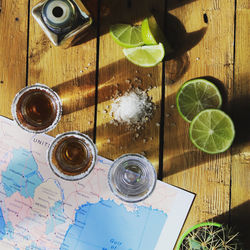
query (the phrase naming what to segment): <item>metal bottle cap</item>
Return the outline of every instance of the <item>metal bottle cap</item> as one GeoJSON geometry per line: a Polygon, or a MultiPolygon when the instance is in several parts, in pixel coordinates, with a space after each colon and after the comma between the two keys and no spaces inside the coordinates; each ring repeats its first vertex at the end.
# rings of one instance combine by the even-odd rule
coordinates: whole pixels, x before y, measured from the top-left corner
{"type": "Polygon", "coordinates": [[[48,0],[44,5],[42,9],[42,16],[43,20],[50,30],[51,29],[53,32],[58,33],[63,33],[69,31],[72,27],[77,17],[77,13],[74,4],[68,0],[48,0]]]}

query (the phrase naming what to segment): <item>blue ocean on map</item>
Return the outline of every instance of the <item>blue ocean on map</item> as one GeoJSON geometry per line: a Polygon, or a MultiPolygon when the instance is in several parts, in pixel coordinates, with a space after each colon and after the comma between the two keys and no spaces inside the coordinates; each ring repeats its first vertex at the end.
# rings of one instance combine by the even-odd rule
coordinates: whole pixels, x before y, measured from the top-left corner
{"type": "Polygon", "coordinates": [[[5,235],[6,231],[5,228],[6,224],[3,216],[2,210],[0,207],[0,240],[2,240],[5,235]]]}
{"type": "Polygon", "coordinates": [[[31,152],[23,148],[19,148],[12,151],[13,156],[6,170],[7,171],[2,171],[2,182],[6,195],[9,197],[16,192],[18,192],[26,198],[31,197],[33,198],[35,190],[43,181],[42,177],[40,175],[38,170],[38,166],[31,152]]]}
{"type": "Polygon", "coordinates": [[[137,250],[154,249],[167,218],[167,214],[160,210],[150,208],[152,207],[139,206],[133,211],[128,211],[123,204],[119,205],[112,200],[101,200],[97,203],[88,203],[81,206],[76,210],[75,217],[75,221],[68,229],[60,249],[62,250],[77,249],[95,250],[99,249],[104,250],[116,249],[123,250],[137,250]]]}

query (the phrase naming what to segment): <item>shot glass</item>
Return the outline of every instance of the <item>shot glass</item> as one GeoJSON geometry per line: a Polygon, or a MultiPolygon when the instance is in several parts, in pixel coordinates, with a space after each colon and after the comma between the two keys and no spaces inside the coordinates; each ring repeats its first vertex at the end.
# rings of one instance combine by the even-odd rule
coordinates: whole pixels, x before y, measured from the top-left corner
{"type": "Polygon", "coordinates": [[[60,119],[62,114],[62,105],[61,100],[57,93],[47,86],[42,84],[37,83],[31,86],[28,86],[19,91],[16,95],[13,101],[11,109],[14,120],[20,127],[29,132],[36,133],[43,133],[47,132],[51,130],[56,126],[60,119]]]}
{"type": "Polygon", "coordinates": [[[110,168],[108,175],[108,180],[109,186],[112,192],[119,198],[124,201],[129,202],[138,202],[143,200],[147,198],[151,194],[155,187],[157,179],[156,171],[150,162],[143,156],[139,154],[125,154],[120,157],[114,161],[110,168]]]}
{"type": "Polygon", "coordinates": [[[97,148],[93,142],[88,136],[77,131],[71,131],[73,132],[68,132],[58,135],[52,142],[48,150],[48,154],[47,155],[49,164],[52,170],[55,174],[63,179],[72,181],[81,179],[87,176],[91,171],[94,167],[97,157],[97,148]]]}

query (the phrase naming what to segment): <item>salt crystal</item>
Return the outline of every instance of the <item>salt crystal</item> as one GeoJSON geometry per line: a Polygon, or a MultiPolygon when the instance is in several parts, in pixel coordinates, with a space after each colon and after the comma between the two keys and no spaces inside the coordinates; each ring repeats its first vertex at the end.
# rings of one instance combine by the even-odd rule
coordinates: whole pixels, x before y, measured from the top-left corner
{"type": "Polygon", "coordinates": [[[146,121],[146,117],[150,118],[152,114],[153,104],[148,96],[146,92],[142,91],[137,88],[133,91],[127,92],[122,96],[117,98],[112,105],[111,111],[115,120],[121,123],[133,124],[134,125],[140,124],[145,122],[146,121]]]}

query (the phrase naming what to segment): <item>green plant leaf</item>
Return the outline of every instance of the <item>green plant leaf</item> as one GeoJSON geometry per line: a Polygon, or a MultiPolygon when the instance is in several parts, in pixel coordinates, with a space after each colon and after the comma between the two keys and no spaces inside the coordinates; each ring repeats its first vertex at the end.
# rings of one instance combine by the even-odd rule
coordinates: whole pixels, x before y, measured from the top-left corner
{"type": "Polygon", "coordinates": [[[197,241],[198,240],[194,240],[193,238],[188,238],[190,250],[208,250],[208,248],[203,246],[202,247],[202,243],[197,241]]]}
{"type": "Polygon", "coordinates": [[[203,250],[203,246],[202,248],[201,243],[191,238],[188,238],[189,244],[190,249],[195,250],[203,250]]]}

